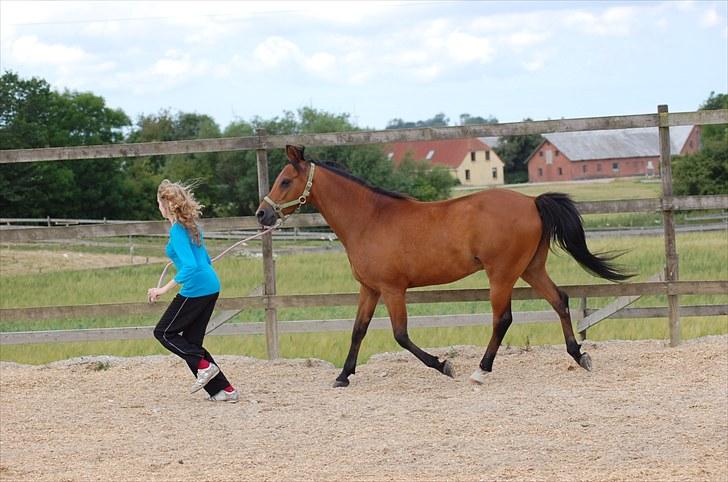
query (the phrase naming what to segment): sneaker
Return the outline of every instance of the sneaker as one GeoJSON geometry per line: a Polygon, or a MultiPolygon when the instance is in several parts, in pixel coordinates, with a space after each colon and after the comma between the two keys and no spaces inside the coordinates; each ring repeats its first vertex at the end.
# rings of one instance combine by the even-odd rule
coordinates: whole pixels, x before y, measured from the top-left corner
{"type": "Polygon", "coordinates": [[[211,381],[220,371],[219,367],[214,364],[210,364],[207,369],[198,369],[197,374],[197,378],[196,382],[192,385],[191,393],[194,393],[201,389],[211,381]]]}
{"type": "Polygon", "coordinates": [[[232,392],[226,392],[225,390],[221,390],[214,395],[208,397],[208,401],[219,401],[235,403],[239,401],[239,394],[237,390],[233,390],[232,392]]]}

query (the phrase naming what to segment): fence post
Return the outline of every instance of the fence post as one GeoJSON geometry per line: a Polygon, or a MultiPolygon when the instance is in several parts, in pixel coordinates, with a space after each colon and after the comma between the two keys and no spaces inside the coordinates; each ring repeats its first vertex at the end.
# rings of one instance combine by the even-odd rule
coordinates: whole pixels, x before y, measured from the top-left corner
{"type": "MultiPolygon", "coordinates": [[[[678,281],[678,256],[676,248],[675,226],[673,214],[673,199],[671,165],[671,149],[667,105],[658,105],[660,165],[660,173],[662,184],[662,206],[665,248],[666,259],[665,274],[665,280],[669,288],[671,281],[678,281]]],[[[667,296],[670,338],[670,345],[674,347],[680,343],[681,336],[679,310],[679,297],[668,292],[667,296]]]]}
{"type": "MultiPolygon", "coordinates": [[[[265,326],[267,353],[269,359],[274,359],[279,357],[279,345],[277,319],[277,310],[270,306],[270,296],[276,295],[275,270],[275,264],[272,253],[272,233],[268,232],[262,238],[262,248],[264,279],[264,296],[266,297],[265,318],[265,326]]],[[[256,149],[256,153],[258,177],[259,198],[262,202],[263,197],[268,194],[269,188],[269,178],[267,156],[267,151],[264,149],[256,149]]],[[[267,134],[265,129],[260,128],[255,131],[259,139],[267,134]]]]}
{"type": "MultiPolygon", "coordinates": [[[[586,318],[587,314],[587,298],[586,296],[582,296],[580,300],[580,309],[579,307],[582,317],[582,319],[586,318]]],[[[582,341],[586,340],[587,338],[587,329],[585,329],[579,332],[582,341]]]]}

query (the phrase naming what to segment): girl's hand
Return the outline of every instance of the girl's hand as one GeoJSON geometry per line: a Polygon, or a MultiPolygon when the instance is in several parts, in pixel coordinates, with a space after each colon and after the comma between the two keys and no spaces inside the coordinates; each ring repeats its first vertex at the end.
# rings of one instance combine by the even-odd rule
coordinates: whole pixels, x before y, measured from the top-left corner
{"type": "Polygon", "coordinates": [[[166,292],[163,288],[150,288],[147,293],[148,301],[148,302],[152,303],[158,300],[159,297],[166,292]]]}

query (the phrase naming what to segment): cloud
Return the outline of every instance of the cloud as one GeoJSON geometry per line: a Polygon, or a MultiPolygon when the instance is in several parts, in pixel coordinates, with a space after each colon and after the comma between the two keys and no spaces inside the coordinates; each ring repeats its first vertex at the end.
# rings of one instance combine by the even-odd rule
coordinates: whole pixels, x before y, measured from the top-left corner
{"type": "Polygon", "coordinates": [[[606,10],[601,14],[595,14],[584,11],[575,11],[568,14],[565,19],[566,26],[572,27],[584,33],[588,34],[604,36],[627,36],[632,32],[634,23],[637,15],[637,9],[632,7],[614,7],[606,10]]]}
{"type": "Polygon", "coordinates": [[[493,60],[495,51],[491,45],[491,41],[487,38],[472,35],[460,32],[452,32],[447,39],[447,47],[450,55],[457,63],[468,63],[476,61],[482,63],[487,63],[493,60]]]}
{"type": "Polygon", "coordinates": [[[709,9],[703,13],[701,20],[701,24],[706,27],[711,27],[716,26],[720,24],[724,24],[720,16],[715,9],[709,9]]]}
{"type": "Polygon", "coordinates": [[[18,38],[13,41],[11,45],[11,55],[18,64],[26,64],[65,65],[78,63],[88,59],[89,55],[82,49],[78,47],[72,47],[57,43],[53,44],[44,43],[35,36],[26,35],[18,38]]]}
{"type": "Polygon", "coordinates": [[[265,68],[274,68],[286,62],[295,60],[301,58],[301,50],[296,44],[282,37],[275,36],[267,38],[256,47],[253,54],[259,65],[265,68]]]}

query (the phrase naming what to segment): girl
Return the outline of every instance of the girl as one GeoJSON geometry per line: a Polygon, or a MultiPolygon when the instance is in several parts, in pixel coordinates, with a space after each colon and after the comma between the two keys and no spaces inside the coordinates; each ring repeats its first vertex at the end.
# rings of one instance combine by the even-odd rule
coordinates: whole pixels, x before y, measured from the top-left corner
{"type": "Polygon", "coordinates": [[[169,242],[166,246],[166,253],[171,259],[177,271],[176,276],[161,288],[149,288],[148,299],[152,303],[162,295],[179,284],[184,286],[172,301],[155,328],[154,335],[165,348],[184,359],[197,379],[191,388],[192,393],[204,388],[209,395],[208,400],[238,402],[239,394],[230,384],[209,353],[202,345],[206,329],[220,291],[220,283],[205,247],[201,230],[197,224],[203,206],[196,201],[189,186],[163,180],[158,188],[157,199],[160,212],[171,224],[169,242]]]}

